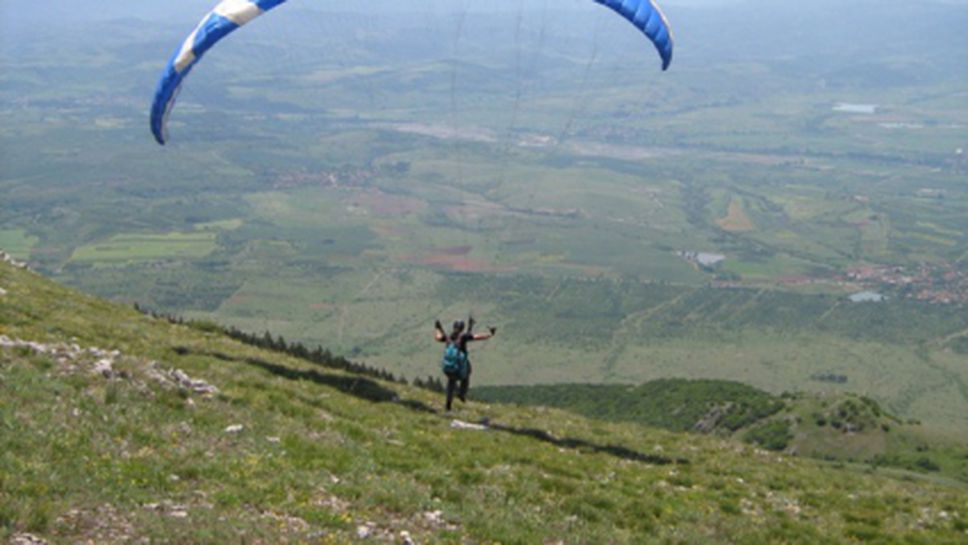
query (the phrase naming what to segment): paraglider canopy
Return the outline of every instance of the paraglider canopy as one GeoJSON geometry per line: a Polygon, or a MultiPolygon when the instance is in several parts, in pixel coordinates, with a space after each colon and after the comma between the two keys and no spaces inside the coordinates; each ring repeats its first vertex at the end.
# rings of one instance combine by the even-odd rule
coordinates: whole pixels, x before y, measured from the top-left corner
{"type": "Polygon", "coordinates": [[[204,18],[173,55],[159,80],[151,110],[151,130],[157,142],[163,146],[167,140],[167,122],[175,103],[184,79],[201,59],[205,53],[230,33],[250,22],[264,13],[286,2],[286,0],[223,0],[204,18]]]}
{"type": "MultiPolygon", "coordinates": [[[[206,52],[229,34],[270,10],[276,8],[288,0],[222,0],[198,25],[179,47],[169,61],[158,83],[151,109],[150,127],[156,141],[163,146],[168,140],[167,123],[184,80],[206,52]]],[[[671,31],[667,21],[657,4],[652,0],[594,0],[622,15],[650,39],[655,46],[662,60],[662,69],[666,70],[672,61],[673,43],[671,31]]]]}
{"type": "Polygon", "coordinates": [[[671,63],[673,52],[673,38],[671,28],[665,16],[657,4],[652,0],[593,0],[612,9],[620,14],[628,20],[652,41],[662,61],[662,71],[667,70],[671,63]]]}

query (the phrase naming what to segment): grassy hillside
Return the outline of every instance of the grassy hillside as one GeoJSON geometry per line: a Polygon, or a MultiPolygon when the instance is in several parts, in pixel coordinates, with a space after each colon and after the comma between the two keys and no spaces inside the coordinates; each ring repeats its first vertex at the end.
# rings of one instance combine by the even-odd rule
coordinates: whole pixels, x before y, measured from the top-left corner
{"type": "Polygon", "coordinates": [[[36,275],[0,264],[0,338],[7,346],[0,353],[0,541],[27,539],[26,534],[52,543],[93,542],[261,543],[389,541],[427,543],[676,543],[727,542],[845,543],[859,540],[888,543],[961,543],[968,528],[967,489],[880,470],[859,471],[791,458],[723,439],[668,432],[636,425],[591,421],[558,411],[471,403],[456,414],[464,423],[490,418],[488,429],[461,429],[439,411],[440,399],[429,392],[343,373],[237,343],[211,327],[175,325],[62,288],[36,275]]]}
{"type": "MultiPolygon", "coordinates": [[[[824,459],[900,468],[953,478],[968,483],[968,449],[960,436],[953,438],[917,421],[904,421],[888,413],[875,401],[864,396],[845,392],[826,394],[803,393],[774,395],[741,383],[712,380],[662,379],[636,386],[617,385],[562,384],[556,385],[486,387],[476,389],[476,397],[488,401],[563,408],[589,417],[621,422],[632,422],[677,431],[692,431],[737,439],[772,450],[824,459]]],[[[828,381],[842,380],[842,376],[829,375],[816,378],[828,381]]]]}

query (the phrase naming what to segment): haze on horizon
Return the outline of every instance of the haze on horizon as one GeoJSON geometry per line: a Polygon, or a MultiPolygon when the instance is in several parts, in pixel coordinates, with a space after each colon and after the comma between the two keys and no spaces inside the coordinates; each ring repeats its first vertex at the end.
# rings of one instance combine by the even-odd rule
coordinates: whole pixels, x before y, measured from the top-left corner
{"type": "MultiPolygon", "coordinates": [[[[49,24],[129,18],[195,19],[216,4],[216,0],[170,0],[163,2],[137,3],[113,0],[85,1],[81,10],[75,0],[34,0],[19,3],[8,2],[0,3],[0,24],[10,26],[27,22],[44,21],[49,24]]],[[[372,0],[362,5],[354,0],[292,0],[289,8],[366,13],[451,13],[541,11],[555,10],[561,12],[585,13],[601,9],[590,0],[490,0],[486,2],[467,0],[372,0]]],[[[824,0],[807,4],[798,3],[779,6],[765,0],[665,0],[659,3],[671,15],[680,10],[732,7],[750,7],[758,9],[767,6],[790,14],[813,10],[818,7],[835,8],[869,7],[872,11],[886,3],[867,0],[824,0]]],[[[909,0],[906,4],[913,6],[951,5],[968,7],[968,0],[909,0]]],[[[965,21],[953,19],[952,25],[965,21]]]]}
{"type": "MultiPolygon", "coordinates": [[[[860,0],[846,1],[824,0],[779,6],[769,0],[665,0],[660,3],[672,23],[677,43],[673,71],[687,63],[714,65],[724,59],[809,58],[821,64],[839,61],[862,62],[872,55],[892,54],[911,62],[925,56],[940,57],[950,68],[926,77],[968,76],[968,12],[968,0],[860,0]]],[[[375,14],[369,31],[378,30],[387,16],[410,21],[430,34],[449,33],[440,43],[452,47],[454,30],[475,33],[479,47],[491,38],[497,48],[506,45],[508,37],[484,29],[488,17],[516,17],[520,28],[554,39],[565,35],[575,48],[600,49],[615,58],[643,52],[636,31],[590,0],[498,0],[484,3],[467,0],[376,0],[364,4],[348,0],[319,1],[295,0],[245,31],[250,36],[277,36],[280,29],[305,19],[326,20],[319,12],[375,14]],[[463,16],[476,13],[488,15],[482,20],[463,16]],[[312,17],[303,17],[307,9],[318,13],[312,17]],[[605,34],[611,42],[603,46],[605,34]]],[[[15,47],[62,26],[126,19],[154,22],[171,34],[171,42],[158,51],[160,65],[190,27],[215,4],[215,0],[176,0],[147,3],[108,1],[86,2],[82,11],[75,0],[40,0],[18,3],[0,2],[0,65],[16,61],[15,47]]]]}

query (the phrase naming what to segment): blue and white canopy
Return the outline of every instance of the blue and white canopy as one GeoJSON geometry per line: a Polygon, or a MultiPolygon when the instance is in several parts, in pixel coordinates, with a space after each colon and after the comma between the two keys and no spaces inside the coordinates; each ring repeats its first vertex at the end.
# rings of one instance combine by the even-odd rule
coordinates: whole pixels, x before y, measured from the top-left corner
{"type": "Polygon", "coordinates": [[[167,142],[167,121],[176,101],[178,93],[184,80],[206,52],[227,35],[268,11],[287,1],[285,0],[222,0],[200,23],[171,58],[158,84],[151,110],[151,130],[157,142],[163,145],[167,142]]]}
{"type": "Polygon", "coordinates": [[[672,60],[673,50],[673,38],[671,28],[665,16],[654,0],[593,0],[612,9],[620,14],[628,20],[651,40],[656,48],[662,60],[662,69],[667,70],[672,60]]]}
{"type": "MultiPolygon", "coordinates": [[[[151,130],[158,143],[164,145],[168,139],[167,123],[183,81],[205,53],[226,36],[266,12],[286,2],[286,0],[222,0],[200,23],[174,54],[166,67],[158,84],[151,109],[151,130]]],[[[662,69],[666,70],[672,61],[673,41],[670,28],[665,17],[654,0],[594,0],[619,13],[646,35],[654,44],[662,60],[662,69]]]]}

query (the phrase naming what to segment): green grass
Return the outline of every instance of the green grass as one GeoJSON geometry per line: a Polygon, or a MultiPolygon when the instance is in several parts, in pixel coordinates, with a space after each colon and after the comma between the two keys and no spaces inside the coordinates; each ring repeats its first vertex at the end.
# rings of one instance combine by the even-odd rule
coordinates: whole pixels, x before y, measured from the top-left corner
{"type": "Polygon", "coordinates": [[[125,355],[114,367],[126,374],[110,380],[22,350],[0,352],[0,439],[6,447],[0,459],[0,534],[27,532],[55,541],[121,542],[141,539],[206,543],[241,541],[352,543],[358,526],[369,522],[382,532],[410,531],[419,542],[531,543],[562,540],[568,543],[623,543],[695,541],[837,543],[864,536],[953,544],[962,539],[966,489],[910,478],[906,480],[789,458],[732,442],[585,419],[548,409],[527,409],[471,403],[457,413],[462,420],[492,419],[491,432],[453,430],[437,395],[407,387],[356,377],[238,344],[210,329],[178,326],[63,289],[35,275],[0,265],[0,283],[10,292],[0,310],[0,334],[15,338],[118,349],[125,355]],[[202,398],[160,385],[147,375],[149,359],[219,386],[218,396],[202,398]],[[235,423],[246,426],[238,435],[223,431],[235,423]],[[424,514],[440,510],[443,523],[434,522],[424,514]]]}

